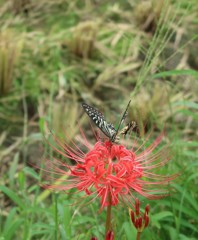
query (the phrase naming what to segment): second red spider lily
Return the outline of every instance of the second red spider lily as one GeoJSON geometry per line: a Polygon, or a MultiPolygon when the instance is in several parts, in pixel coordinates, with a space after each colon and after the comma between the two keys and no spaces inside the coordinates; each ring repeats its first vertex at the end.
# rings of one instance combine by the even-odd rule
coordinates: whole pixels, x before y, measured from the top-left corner
{"type": "Polygon", "coordinates": [[[148,225],[149,223],[149,212],[150,208],[149,205],[146,205],[145,210],[143,215],[140,211],[140,203],[139,199],[136,199],[135,202],[135,210],[130,210],[130,214],[131,220],[133,224],[137,230],[137,231],[141,233],[148,225]]]}

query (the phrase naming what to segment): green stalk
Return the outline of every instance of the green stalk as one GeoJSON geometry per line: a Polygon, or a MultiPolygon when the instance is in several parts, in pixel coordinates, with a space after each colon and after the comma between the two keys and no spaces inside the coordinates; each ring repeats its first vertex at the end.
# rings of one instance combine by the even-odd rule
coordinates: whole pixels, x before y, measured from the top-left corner
{"type": "Polygon", "coordinates": [[[106,223],[105,236],[105,238],[107,233],[110,229],[111,231],[111,206],[112,208],[111,201],[111,195],[109,194],[108,196],[109,204],[107,208],[106,219],[106,223]]]}
{"type": "Polygon", "coordinates": [[[136,240],[140,240],[140,238],[141,232],[138,231],[137,233],[136,240]]]}

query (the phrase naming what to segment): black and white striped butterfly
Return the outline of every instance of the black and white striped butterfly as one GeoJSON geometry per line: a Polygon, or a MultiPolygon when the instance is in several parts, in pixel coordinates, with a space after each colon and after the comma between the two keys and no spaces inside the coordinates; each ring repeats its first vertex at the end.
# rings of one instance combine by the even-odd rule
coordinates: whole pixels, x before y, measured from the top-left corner
{"type": "Polygon", "coordinates": [[[128,124],[119,132],[120,127],[124,121],[128,113],[128,110],[131,100],[130,100],[124,112],[120,121],[117,130],[112,123],[108,123],[104,118],[104,115],[96,109],[93,107],[92,107],[85,103],[82,103],[82,106],[84,110],[96,125],[110,140],[111,142],[115,142],[119,139],[118,135],[122,134],[125,135],[129,132],[128,131],[136,126],[136,122],[132,122],[128,124]]]}

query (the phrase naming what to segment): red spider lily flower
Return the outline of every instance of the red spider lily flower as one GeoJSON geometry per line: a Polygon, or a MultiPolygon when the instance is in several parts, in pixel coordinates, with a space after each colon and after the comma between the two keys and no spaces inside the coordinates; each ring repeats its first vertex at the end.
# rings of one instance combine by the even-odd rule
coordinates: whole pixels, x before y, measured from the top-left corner
{"type": "MultiPolygon", "coordinates": [[[[62,190],[66,191],[74,188],[85,193],[93,198],[100,197],[101,207],[101,211],[105,206],[116,205],[121,201],[129,205],[134,207],[135,196],[134,195],[135,192],[149,199],[160,199],[168,194],[166,187],[177,175],[165,176],[155,173],[154,171],[162,166],[170,160],[167,154],[167,149],[162,149],[156,152],[155,150],[163,138],[163,133],[149,146],[145,148],[145,145],[140,145],[136,151],[134,148],[127,148],[121,144],[115,144],[109,141],[104,141],[98,140],[93,147],[86,138],[82,130],[81,133],[83,140],[83,146],[81,149],[76,143],[72,142],[70,145],[53,135],[55,141],[60,148],[54,146],[54,150],[55,150],[64,157],[71,159],[70,164],[57,159],[50,161],[46,161],[45,172],[53,172],[56,179],[59,179],[53,184],[44,185],[45,188],[57,190],[62,190]],[[83,151],[84,147],[88,150],[83,151]],[[74,147],[70,147],[72,143],[74,147]],[[64,175],[66,178],[62,178],[64,175]]],[[[133,145],[137,145],[134,141],[133,145]]]]}

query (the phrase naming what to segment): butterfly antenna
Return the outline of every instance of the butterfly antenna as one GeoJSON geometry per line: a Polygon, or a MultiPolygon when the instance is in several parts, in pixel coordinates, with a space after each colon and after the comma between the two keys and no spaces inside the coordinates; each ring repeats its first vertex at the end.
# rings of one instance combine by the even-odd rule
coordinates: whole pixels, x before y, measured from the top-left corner
{"type": "Polygon", "coordinates": [[[124,112],[120,121],[117,129],[116,132],[112,138],[112,141],[114,141],[117,135],[120,128],[120,127],[125,119],[127,115],[128,111],[127,113],[131,100],[128,102],[128,104],[124,112]]]}

